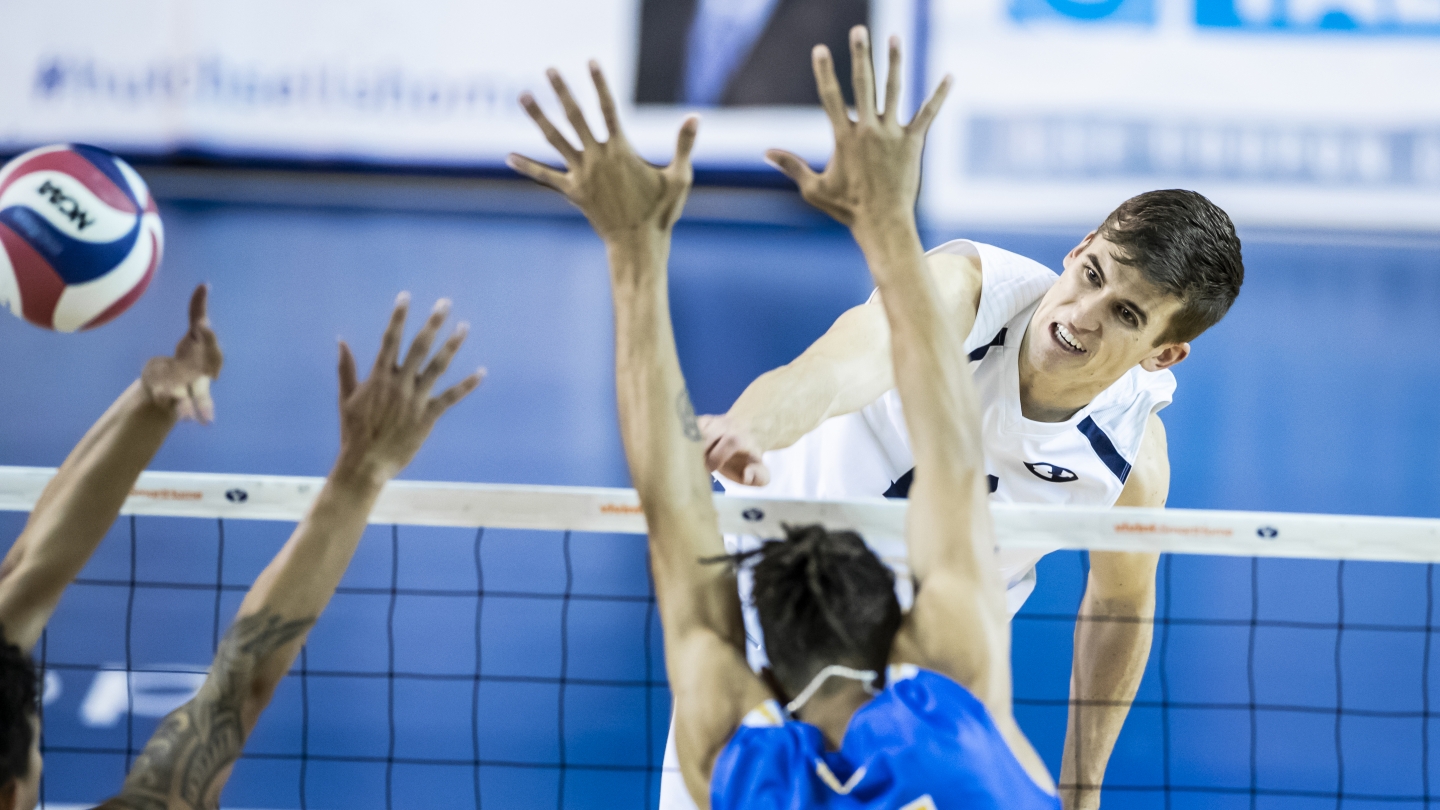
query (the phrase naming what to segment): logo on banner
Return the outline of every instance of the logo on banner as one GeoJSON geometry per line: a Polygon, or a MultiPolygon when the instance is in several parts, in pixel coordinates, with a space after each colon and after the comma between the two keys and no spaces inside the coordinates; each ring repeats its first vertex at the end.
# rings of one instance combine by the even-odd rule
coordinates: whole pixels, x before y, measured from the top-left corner
{"type": "Polygon", "coordinates": [[[1153,25],[1156,19],[1155,0],[1008,0],[1010,17],[1019,22],[1028,22],[1040,20],[1057,20],[1087,23],[1113,23],[1153,25]]]}
{"type": "Polygon", "coordinates": [[[1043,462],[1034,463],[1024,462],[1024,466],[1037,477],[1050,482],[1062,483],[1078,480],[1078,474],[1068,469],[1051,463],[1043,462]]]}
{"type": "Polygon", "coordinates": [[[1196,26],[1204,27],[1242,29],[1282,34],[1388,34],[1440,36],[1440,7],[1433,3],[1379,2],[1372,0],[1331,0],[1321,3],[1280,0],[1195,0],[1196,26]]]}

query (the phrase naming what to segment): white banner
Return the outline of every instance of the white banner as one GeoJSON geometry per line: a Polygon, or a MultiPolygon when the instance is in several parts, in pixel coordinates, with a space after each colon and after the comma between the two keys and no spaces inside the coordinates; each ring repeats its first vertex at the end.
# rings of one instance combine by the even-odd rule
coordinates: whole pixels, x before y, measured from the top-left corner
{"type": "Polygon", "coordinates": [[[1415,229],[1440,229],[1440,0],[978,0],[937,2],[931,9],[931,81],[952,72],[958,82],[930,140],[924,201],[931,218],[946,223],[1093,227],[1125,197],[1156,188],[1189,187],[1208,195],[1241,225],[1415,229]]]}
{"type": "Polygon", "coordinates": [[[793,103],[798,94],[813,97],[808,46],[867,18],[880,30],[910,35],[913,29],[912,0],[526,0],[410,0],[404,3],[345,0],[206,2],[202,0],[51,0],[6,4],[0,64],[0,149],[12,152],[49,142],[84,141],[123,152],[159,154],[190,150],[222,156],[461,166],[499,166],[510,151],[554,157],[515,99],[529,89],[563,129],[569,130],[545,79],[546,67],[558,66],[603,134],[585,62],[596,58],[605,69],[633,141],[652,159],[667,161],[683,114],[698,109],[704,118],[695,156],[697,166],[762,168],[762,150],[780,145],[822,162],[833,144],[819,106],[793,103]],[[669,103],[635,105],[642,78],[649,94],[669,103]]]}

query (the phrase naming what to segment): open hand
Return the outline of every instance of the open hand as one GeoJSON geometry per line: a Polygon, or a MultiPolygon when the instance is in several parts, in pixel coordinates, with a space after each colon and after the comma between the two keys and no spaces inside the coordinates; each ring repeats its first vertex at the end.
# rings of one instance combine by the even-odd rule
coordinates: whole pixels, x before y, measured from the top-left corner
{"type": "Polygon", "coordinates": [[[718,472],[733,481],[748,486],[764,486],[769,483],[770,473],[763,461],[763,452],[752,436],[727,415],[703,415],[697,419],[706,453],[705,457],[707,468],[710,472],[718,472]]]}
{"type": "Polygon", "coordinates": [[[803,198],[847,226],[863,226],[892,215],[912,215],[920,184],[920,167],[926,133],[950,89],[951,79],[948,75],[907,125],[899,122],[902,72],[899,39],[893,36],[889,42],[889,64],[884,111],[877,110],[874,73],[868,31],[861,25],[850,30],[853,83],[857,120],[852,121],[847,113],[829,49],[818,44],[811,54],[820,100],[834,128],[835,150],[823,173],[816,173],[798,155],[775,148],[766,152],[767,159],[798,185],[803,198]]]}
{"type": "Polygon", "coordinates": [[[440,416],[476,388],[484,378],[480,369],[433,398],[430,393],[438,379],[444,374],[468,333],[468,324],[461,322],[429,362],[425,362],[450,309],[450,301],[441,298],[412,343],[403,363],[399,361],[399,351],[409,305],[408,292],[399,295],[369,379],[359,383],[354,358],[348,345],[341,341],[339,368],[341,426],[341,452],[336,466],[381,482],[393,477],[411,461],[440,416]]]}
{"type": "Polygon", "coordinates": [[[693,179],[690,155],[698,128],[698,117],[687,117],[680,130],[675,155],[670,165],[661,169],[641,159],[625,138],[611,93],[597,62],[590,61],[590,68],[609,135],[607,142],[597,141],[559,72],[551,69],[546,73],[582,145],[576,150],[547,118],[530,93],[522,94],[520,103],[562,157],[568,171],[559,171],[532,159],[513,153],[506,160],[512,169],[558,191],[581,209],[601,238],[608,241],[629,235],[641,228],[668,230],[678,220],[693,179]]]}
{"type": "Polygon", "coordinates": [[[178,343],[173,357],[155,357],[148,361],[142,372],[141,381],[144,391],[155,404],[171,410],[181,419],[193,419],[208,424],[214,420],[214,405],[210,393],[210,381],[217,377],[223,364],[223,356],[207,315],[208,285],[202,284],[195,289],[189,304],[189,329],[178,343]]]}

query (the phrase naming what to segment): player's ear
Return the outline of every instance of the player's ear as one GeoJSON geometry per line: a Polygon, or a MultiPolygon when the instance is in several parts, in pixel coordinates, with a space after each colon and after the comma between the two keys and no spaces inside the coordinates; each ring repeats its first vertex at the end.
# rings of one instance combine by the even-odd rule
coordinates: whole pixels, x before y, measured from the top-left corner
{"type": "Polygon", "coordinates": [[[1189,342],[1164,344],[1156,348],[1156,351],[1146,358],[1139,364],[1144,370],[1152,372],[1172,367],[1182,361],[1189,356],[1191,348],[1189,342]]]}
{"type": "Polygon", "coordinates": [[[1092,230],[1067,254],[1066,259],[1068,261],[1077,258],[1084,249],[1088,247],[1096,235],[1098,231],[1092,230]]]}

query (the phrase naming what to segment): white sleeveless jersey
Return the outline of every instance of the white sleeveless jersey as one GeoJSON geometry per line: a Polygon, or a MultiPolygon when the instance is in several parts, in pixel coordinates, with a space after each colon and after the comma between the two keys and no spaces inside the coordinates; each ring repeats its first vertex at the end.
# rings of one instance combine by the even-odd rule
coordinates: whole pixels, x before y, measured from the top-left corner
{"type": "MultiPolygon", "coordinates": [[[[1031,259],[985,244],[958,239],[929,251],[979,258],[982,271],[982,290],[975,323],[964,345],[982,406],[982,437],[993,502],[1112,505],[1117,501],[1140,448],[1148,418],[1170,403],[1176,382],[1170,371],[1148,372],[1136,366],[1064,423],[1029,421],[1021,414],[1017,360],[1022,339],[1040,300],[1058,278],[1052,271],[1031,259]]],[[[908,496],[914,461],[897,391],[892,389],[861,411],[829,419],[790,447],[763,456],[773,478],[765,487],[745,487],[718,476],[727,493],[756,497],[826,499],[908,496]]],[[[1035,588],[1034,566],[1047,550],[1001,550],[997,555],[1012,617],[1035,588]]],[[[751,578],[741,570],[739,580],[751,665],[758,669],[767,663],[757,615],[750,601],[751,578]]],[[[680,780],[673,749],[673,726],[662,781],[661,810],[694,808],[680,780]]],[[[904,547],[877,543],[871,547],[893,567],[904,557],[904,547]]],[[[726,535],[727,548],[732,552],[756,546],[757,538],[726,535]]],[[[903,605],[908,609],[909,581],[896,581],[903,605]]]]}

